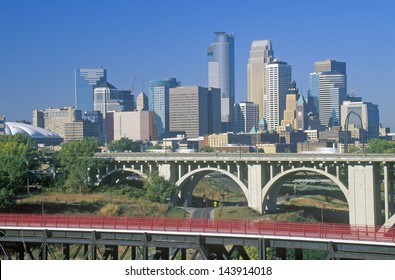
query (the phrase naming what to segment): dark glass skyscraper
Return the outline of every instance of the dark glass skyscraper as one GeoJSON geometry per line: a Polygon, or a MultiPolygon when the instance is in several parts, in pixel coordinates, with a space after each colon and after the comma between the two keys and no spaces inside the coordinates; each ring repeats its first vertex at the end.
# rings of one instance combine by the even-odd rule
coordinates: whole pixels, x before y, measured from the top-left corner
{"type": "Polygon", "coordinates": [[[208,87],[217,88],[221,88],[221,117],[222,131],[226,132],[232,130],[233,112],[233,108],[235,101],[234,54],[234,35],[223,32],[216,32],[215,42],[210,45],[207,50],[208,66],[208,87]]]}
{"type": "Polygon", "coordinates": [[[81,110],[82,112],[89,111],[93,111],[94,107],[93,102],[94,98],[93,93],[94,95],[94,87],[107,81],[107,73],[106,69],[101,68],[97,69],[75,69],[75,108],[81,110]]]}

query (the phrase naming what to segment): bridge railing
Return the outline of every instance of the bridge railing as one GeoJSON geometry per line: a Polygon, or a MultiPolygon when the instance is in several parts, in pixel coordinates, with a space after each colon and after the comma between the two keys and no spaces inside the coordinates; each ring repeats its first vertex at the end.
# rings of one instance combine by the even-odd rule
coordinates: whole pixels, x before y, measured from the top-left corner
{"type": "Polygon", "coordinates": [[[395,228],[383,228],[372,226],[358,226],[343,224],[309,223],[265,221],[243,220],[217,220],[170,218],[154,217],[123,217],[89,216],[47,215],[25,214],[0,214],[0,228],[13,227],[31,228],[80,229],[105,230],[132,230],[143,231],[186,232],[203,233],[252,235],[312,238],[349,240],[395,243],[395,228]]]}

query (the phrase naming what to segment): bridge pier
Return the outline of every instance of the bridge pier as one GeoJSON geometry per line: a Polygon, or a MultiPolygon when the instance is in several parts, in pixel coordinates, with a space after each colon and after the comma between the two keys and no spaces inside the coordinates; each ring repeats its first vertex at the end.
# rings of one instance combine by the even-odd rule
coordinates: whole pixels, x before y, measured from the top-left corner
{"type": "Polygon", "coordinates": [[[378,166],[368,165],[370,166],[356,165],[348,165],[349,207],[350,224],[355,225],[369,225],[373,226],[378,224],[381,213],[377,209],[380,199],[380,186],[375,186],[378,169],[377,171],[378,166]]]}
{"type": "Polygon", "coordinates": [[[261,213],[262,213],[263,209],[262,208],[262,200],[261,202],[262,192],[263,180],[262,176],[263,174],[262,169],[262,165],[258,164],[249,164],[248,167],[248,195],[247,199],[249,207],[261,213]]]}

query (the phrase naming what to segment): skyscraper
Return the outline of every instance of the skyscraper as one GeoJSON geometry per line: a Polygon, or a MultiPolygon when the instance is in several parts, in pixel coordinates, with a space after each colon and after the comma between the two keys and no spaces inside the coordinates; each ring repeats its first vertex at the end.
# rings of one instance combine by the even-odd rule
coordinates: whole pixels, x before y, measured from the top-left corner
{"type": "Polygon", "coordinates": [[[270,63],[274,56],[274,53],[272,48],[272,44],[270,40],[262,40],[258,41],[253,41],[250,52],[250,56],[248,60],[247,69],[248,101],[259,105],[259,117],[261,120],[264,116],[264,97],[266,84],[265,80],[266,74],[266,65],[270,63]]]}
{"type": "Polygon", "coordinates": [[[227,34],[224,32],[215,32],[215,42],[210,45],[207,50],[208,66],[208,87],[221,89],[221,119],[222,131],[226,132],[232,129],[233,113],[233,106],[235,102],[235,90],[234,67],[234,34],[227,34]]]}
{"type": "Polygon", "coordinates": [[[253,127],[258,128],[259,118],[259,105],[252,102],[241,102],[235,104],[235,108],[236,126],[235,132],[249,133],[253,127]]]}
{"type": "Polygon", "coordinates": [[[132,111],[134,108],[134,98],[130,90],[120,90],[118,89],[108,82],[105,82],[95,87],[94,92],[94,111],[100,111],[103,115],[103,117],[105,120],[107,112],[116,111],[132,111]]]}
{"type": "Polygon", "coordinates": [[[158,137],[161,137],[169,131],[169,89],[174,88],[182,84],[174,78],[170,78],[163,80],[154,80],[150,81],[149,88],[149,110],[155,112],[155,116],[156,130],[158,137]]]}
{"type": "Polygon", "coordinates": [[[211,133],[218,133],[218,129],[220,128],[220,118],[219,114],[214,114],[219,111],[219,89],[196,86],[189,86],[187,87],[183,87],[171,88],[169,93],[170,113],[170,132],[185,132],[188,137],[196,137],[211,133]],[[210,131],[211,128],[215,131],[210,131]],[[218,105],[213,107],[212,105],[218,105]],[[209,106],[210,99],[211,101],[209,106]]]}
{"type": "Polygon", "coordinates": [[[297,102],[299,98],[298,90],[296,87],[296,82],[292,81],[290,85],[290,87],[286,96],[286,109],[284,110],[283,117],[281,125],[284,126],[291,126],[293,129],[297,129],[297,102]]]}
{"type": "Polygon", "coordinates": [[[346,63],[327,59],[329,60],[319,61],[315,62],[315,72],[310,74],[310,82],[309,99],[308,101],[310,110],[314,113],[313,110],[314,108],[318,113],[321,125],[328,126],[330,118],[335,115],[338,120],[340,120],[340,107],[343,101],[346,100],[347,94],[347,86],[346,63]],[[317,106],[314,104],[318,104],[318,109],[317,106]]]}
{"type": "Polygon", "coordinates": [[[107,73],[106,69],[101,68],[97,69],[75,69],[75,108],[80,110],[83,112],[88,111],[92,111],[94,106],[93,101],[94,87],[107,81],[107,73]]]}
{"type": "Polygon", "coordinates": [[[283,119],[284,111],[286,108],[286,96],[292,79],[291,76],[291,66],[284,62],[274,59],[270,64],[266,65],[266,91],[264,103],[265,105],[265,116],[268,126],[268,130],[276,130],[279,125],[281,120],[283,119]]]}

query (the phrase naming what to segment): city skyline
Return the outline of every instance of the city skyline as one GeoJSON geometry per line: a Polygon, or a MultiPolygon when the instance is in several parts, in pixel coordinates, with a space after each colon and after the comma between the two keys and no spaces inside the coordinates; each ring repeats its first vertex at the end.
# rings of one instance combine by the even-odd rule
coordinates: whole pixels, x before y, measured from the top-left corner
{"type": "Polygon", "coordinates": [[[389,27],[395,25],[391,12],[395,7],[395,1],[383,1],[379,4],[367,0],[355,6],[354,2],[331,1],[331,5],[307,1],[279,1],[274,3],[263,1],[252,1],[247,4],[237,1],[203,1],[188,3],[173,1],[171,6],[161,1],[149,1],[142,3],[131,1],[120,1],[115,4],[109,1],[95,1],[95,6],[89,1],[68,1],[53,3],[49,1],[30,2],[18,1],[4,1],[0,22],[4,28],[0,32],[6,43],[0,46],[0,81],[2,85],[1,93],[0,114],[6,116],[8,121],[24,119],[31,121],[33,109],[74,106],[74,70],[81,68],[98,68],[102,66],[108,71],[108,79],[120,89],[131,89],[134,76],[138,77],[133,92],[136,96],[140,92],[139,83],[147,93],[149,81],[175,77],[185,86],[207,86],[207,69],[206,48],[213,42],[213,32],[235,33],[235,88],[236,102],[247,101],[247,66],[251,43],[255,40],[271,40],[276,51],[274,55],[292,66],[292,79],[296,80],[300,93],[306,98],[309,85],[309,74],[314,72],[314,62],[327,59],[347,62],[348,93],[354,92],[365,101],[378,104],[382,124],[395,130],[395,121],[391,116],[391,102],[394,91],[391,84],[393,73],[391,63],[394,59],[395,36],[389,27]],[[274,13],[266,13],[264,18],[259,16],[268,7],[274,13]],[[207,14],[208,9],[212,12],[203,19],[200,15],[207,14]]]}

